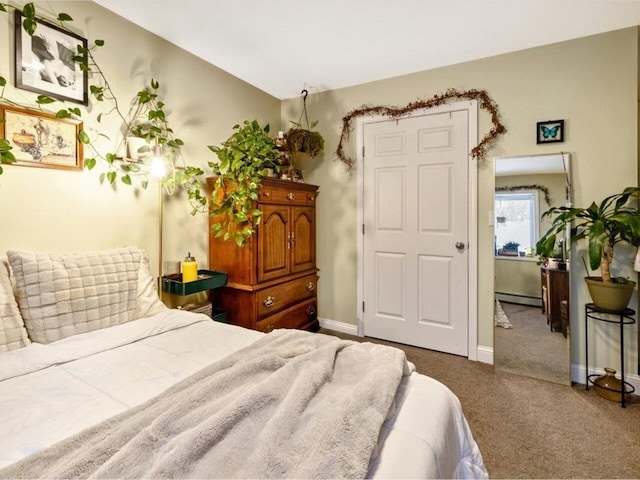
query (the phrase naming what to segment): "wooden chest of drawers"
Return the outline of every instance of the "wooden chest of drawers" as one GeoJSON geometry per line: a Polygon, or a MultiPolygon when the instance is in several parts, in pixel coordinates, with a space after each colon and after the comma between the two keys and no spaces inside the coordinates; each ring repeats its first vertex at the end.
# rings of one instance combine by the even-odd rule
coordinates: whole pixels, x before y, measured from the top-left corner
{"type": "MultiPolygon", "coordinates": [[[[269,331],[275,328],[298,328],[310,330],[318,330],[317,311],[317,271],[315,257],[315,202],[317,194],[317,186],[268,178],[264,178],[256,205],[262,212],[262,218],[256,232],[243,247],[239,247],[233,242],[227,242],[209,233],[209,269],[228,272],[228,285],[216,291],[218,305],[227,311],[230,323],[263,331],[269,331]]],[[[211,190],[214,179],[207,179],[211,190]]]]}

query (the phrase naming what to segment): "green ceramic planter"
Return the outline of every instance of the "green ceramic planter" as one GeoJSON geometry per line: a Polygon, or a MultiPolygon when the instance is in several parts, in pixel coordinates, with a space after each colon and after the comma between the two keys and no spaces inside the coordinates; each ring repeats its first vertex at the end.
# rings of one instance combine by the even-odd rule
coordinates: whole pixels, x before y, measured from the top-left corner
{"type": "Polygon", "coordinates": [[[585,277],[585,278],[592,300],[596,307],[607,310],[618,311],[625,309],[628,305],[636,285],[635,281],[630,281],[625,284],[618,284],[610,282],[602,282],[601,277],[585,277]]]}

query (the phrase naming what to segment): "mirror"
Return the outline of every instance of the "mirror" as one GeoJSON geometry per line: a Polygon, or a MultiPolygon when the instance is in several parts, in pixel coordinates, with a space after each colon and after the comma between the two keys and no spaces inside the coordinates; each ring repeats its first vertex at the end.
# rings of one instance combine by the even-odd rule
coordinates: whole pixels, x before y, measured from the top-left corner
{"type": "Polygon", "coordinates": [[[540,216],[550,207],[571,206],[571,190],[569,153],[495,158],[495,189],[494,216],[495,284],[494,363],[496,369],[562,384],[571,384],[569,343],[570,287],[566,237],[556,245],[556,255],[545,264],[540,264],[535,252],[535,244],[552,224],[540,216]]]}

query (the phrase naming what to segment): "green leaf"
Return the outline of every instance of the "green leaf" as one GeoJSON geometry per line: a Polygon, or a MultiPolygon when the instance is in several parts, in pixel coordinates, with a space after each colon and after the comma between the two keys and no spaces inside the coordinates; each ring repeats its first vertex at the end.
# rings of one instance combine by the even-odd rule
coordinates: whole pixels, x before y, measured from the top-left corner
{"type": "Polygon", "coordinates": [[[116,173],[112,171],[108,171],[106,175],[108,180],[110,184],[113,184],[116,178],[116,173]]]}
{"type": "Polygon", "coordinates": [[[96,46],[100,46],[98,47],[104,46],[105,43],[104,40],[100,39],[96,39],[94,42],[96,46]]]}
{"type": "Polygon", "coordinates": [[[88,134],[83,130],[80,130],[78,134],[78,139],[82,144],[86,145],[90,143],[90,139],[88,134]]]}
{"type": "Polygon", "coordinates": [[[71,118],[71,115],[68,110],[63,109],[56,112],[56,117],[59,118],[71,118]]]}
{"type": "Polygon", "coordinates": [[[245,243],[246,239],[242,235],[238,235],[235,240],[237,245],[240,247],[243,247],[245,243]]]}
{"type": "Polygon", "coordinates": [[[124,175],[126,176],[121,177],[121,181],[125,184],[128,185],[132,185],[132,181],[130,176],[128,175],[124,175]]]}
{"type": "Polygon", "coordinates": [[[22,14],[26,17],[30,19],[34,19],[36,14],[36,12],[34,4],[30,2],[24,5],[22,10],[22,14]]]}
{"type": "Polygon", "coordinates": [[[23,21],[23,27],[26,32],[31,36],[35,33],[37,27],[37,23],[35,19],[29,18],[25,18],[23,21]]]}
{"type": "Polygon", "coordinates": [[[5,87],[7,82],[5,78],[0,76],[0,87],[5,87]]]}
{"type": "Polygon", "coordinates": [[[73,20],[71,16],[65,13],[59,13],[57,19],[62,22],[67,21],[71,21],[73,20]]]}
{"type": "Polygon", "coordinates": [[[107,153],[105,157],[106,160],[110,165],[113,164],[116,159],[117,158],[115,154],[111,153],[107,153]]]}
{"type": "Polygon", "coordinates": [[[89,170],[93,169],[96,165],[97,162],[95,158],[85,158],[84,163],[84,167],[88,170],[89,170]]]}
{"type": "Polygon", "coordinates": [[[159,87],[159,82],[153,78],[151,80],[151,87],[155,90],[157,90],[159,87]]]}
{"type": "Polygon", "coordinates": [[[6,4],[0,3],[0,11],[7,12],[6,8],[6,4]]]}
{"type": "Polygon", "coordinates": [[[4,152],[0,152],[0,163],[8,164],[15,163],[16,161],[15,156],[9,151],[2,151],[4,152]]]}
{"type": "Polygon", "coordinates": [[[56,100],[53,98],[49,96],[45,95],[38,95],[36,102],[37,104],[41,104],[41,105],[54,103],[56,100]]]}

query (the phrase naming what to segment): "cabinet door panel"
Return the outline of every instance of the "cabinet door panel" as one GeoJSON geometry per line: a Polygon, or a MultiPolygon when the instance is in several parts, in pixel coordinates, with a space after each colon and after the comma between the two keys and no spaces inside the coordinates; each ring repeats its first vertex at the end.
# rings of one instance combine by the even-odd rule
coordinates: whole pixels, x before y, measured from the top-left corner
{"type": "Polygon", "coordinates": [[[290,254],[289,256],[290,245],[288,241],[289,223],[289,217],[290,211],[288,207],[266,204],[264,204],[259,207],[263,211],[262,219],[257,230],[259,255],[258,256],[258,281],[260,282],[277,278],[281,276],[286,275],[290,272],[290,254]]]}
{"type": "Polygon", "coordinates": [[[291,273],[295,273],[315,268],[315,211],[313,207],[291,207],[292,215],[292,237],[293,241],[291,273]]]}

